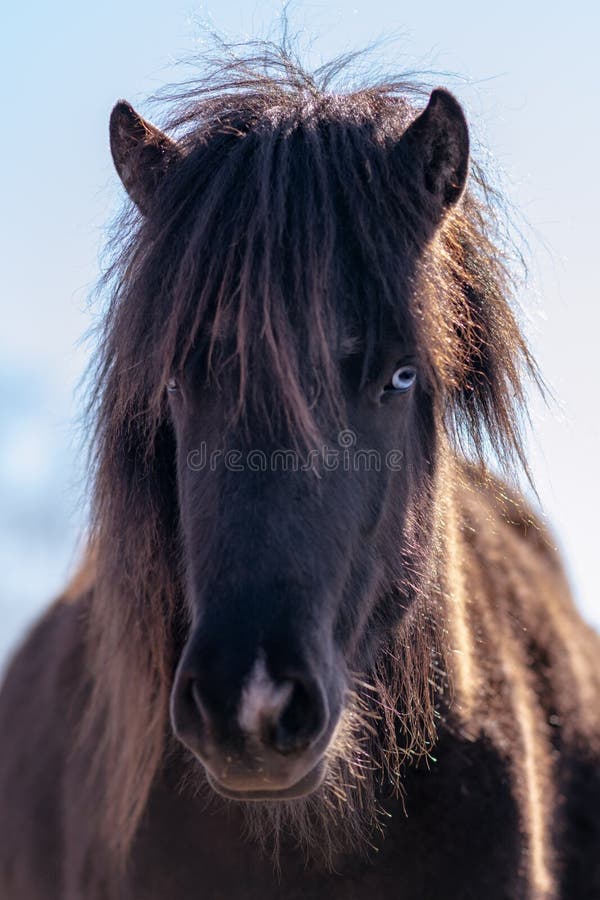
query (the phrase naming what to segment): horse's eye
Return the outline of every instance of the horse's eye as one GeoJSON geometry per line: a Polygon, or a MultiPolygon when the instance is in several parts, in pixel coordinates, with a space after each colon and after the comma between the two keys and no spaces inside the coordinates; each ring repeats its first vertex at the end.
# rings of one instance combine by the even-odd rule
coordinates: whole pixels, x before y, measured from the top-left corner
{"type": "Polygon", "coordinates": [[[411,365],[404,365],[395,370],[389,383],[384,388],[385,392],[404,393],[411,389],[416,381],[417,371],[415,367],[411,365]]]}
{"type": "Polygon", "coordinates": [[[167,381],[166,388],[168,392],[172,393],[177,391],[179,387],[178,383],[176,379],[172,377],[167,381]]]}

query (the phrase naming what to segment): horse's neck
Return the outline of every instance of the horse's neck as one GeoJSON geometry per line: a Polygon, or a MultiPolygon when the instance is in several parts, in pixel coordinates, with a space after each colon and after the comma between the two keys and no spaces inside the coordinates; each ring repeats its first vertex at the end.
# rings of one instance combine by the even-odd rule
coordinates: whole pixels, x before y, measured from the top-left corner
{"type": "Polygon", "coordinates": [[[443,503],[443,521],[439,541],[437,581],[439,585],[440,599],[439,608],[443,621],[445,656],[445,664],[454,710],[466,727],[472,721],[479,688],[479,675],[475,649],[474,623],[470,608],[474,601],[469,576],[469,556],[463,536],[463,513],[460,494],[455,491],[445,491],[443,503]]]}
{"type": "Polygon", "coordinates": [[[494,690],[493,683],[499,675],[493,666],[488,664],[486,647],[497,645],[501,631],[510,645],[516,640],[506,621],[509,615],[504,596],[509,587],[495,573],[498,560],[510,553],[502,511],[491,495],[504,489],[489,475],[477,473],[454,455],[448,452],[440,465],[435,520],[435,559],[433,576],[434,608],[439,618],[438,628],[443,635],[442,643],[448,695],[451,699],[451,718],[466,736],[477,733],[486,714],[486,699],[494,690]]]}

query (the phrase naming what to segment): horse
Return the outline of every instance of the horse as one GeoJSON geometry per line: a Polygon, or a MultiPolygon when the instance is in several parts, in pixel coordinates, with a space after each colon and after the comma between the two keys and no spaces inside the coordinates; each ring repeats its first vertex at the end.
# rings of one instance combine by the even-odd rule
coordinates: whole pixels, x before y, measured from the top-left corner
{"type": "Polygon", "coordinates": [[[452,93],[397,79],[338,89],[339,62],[309,74],[286,48],[255,47],[223,56],[171,96],[170,117],[159,129],[121,100],[110,115],[110,143],[115,166],[129,199],[105,282],[109,296],[98,339],[89,404],[91,439],[91,516],[84,559],[73,581],[36,624],[10,663],[0,697],[2,823],[0,827],[0,883],[4,900],[256,900],[310,898],[591,900],[600,896],[600,641],[576,611],[552,536],[517,487],[528,466],[523,441],[527,381],[540,377],[515,312],[515,280],[500,236],[501,201],[472,157],[466,114],[452,93]]]}

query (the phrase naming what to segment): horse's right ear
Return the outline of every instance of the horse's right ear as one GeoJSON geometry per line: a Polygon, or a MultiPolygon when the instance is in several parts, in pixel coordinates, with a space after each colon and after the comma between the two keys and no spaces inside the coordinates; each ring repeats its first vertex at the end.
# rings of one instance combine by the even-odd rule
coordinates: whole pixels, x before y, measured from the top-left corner
{"type": "Polygon", "coordinates": [[[110,121],[110,144],[113,160],[118,174],[128,194],[143,214],[148,211],[157,187],[166,172],[180,156],[180,152],[176,144],[159,129],[145,120],[125,101],[119,101],[112,110],[110,121]]]}

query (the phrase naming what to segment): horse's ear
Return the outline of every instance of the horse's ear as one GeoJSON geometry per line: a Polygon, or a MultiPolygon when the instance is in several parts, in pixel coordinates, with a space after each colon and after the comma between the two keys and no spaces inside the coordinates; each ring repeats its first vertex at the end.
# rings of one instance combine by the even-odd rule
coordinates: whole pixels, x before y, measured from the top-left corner
{"type": "Polygon", "coordinates": [[[118,174],[127,192],[142,213],[147,213],[157,187],[167,170],[180,157],[180,152],[176,144],[159,129],[146,121],[125,101],[119,101],[112,110],[110,121],[110,144],[113,160],[118,174]]]}
{"type": "Polygon", "coordinates": [[[439,217],[460,199],[466,183],[469,164],[469,132],[463,111],[457,100],[445,89],[439,88],[432,91],[427,107],[407,129],[400,142],[413,158],[435,216],[439,217]]]}

